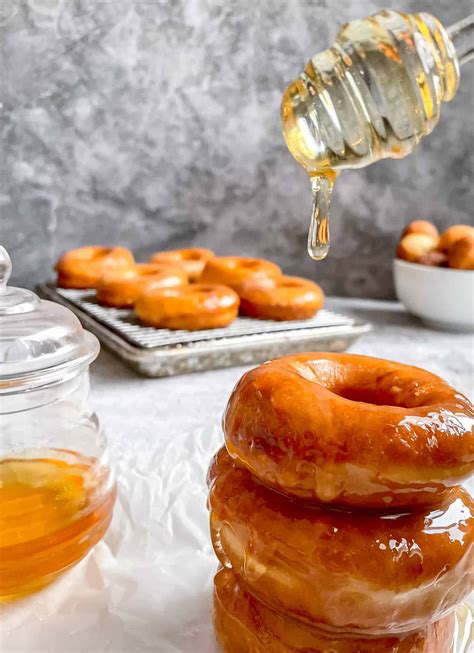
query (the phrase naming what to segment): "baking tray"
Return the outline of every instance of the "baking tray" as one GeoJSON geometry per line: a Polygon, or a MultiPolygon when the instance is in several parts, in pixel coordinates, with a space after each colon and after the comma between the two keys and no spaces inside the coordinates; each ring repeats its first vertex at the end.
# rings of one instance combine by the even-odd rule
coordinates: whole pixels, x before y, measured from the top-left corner
{"type": "Polygon", "coordinates": [[[240,317],[228,327],[203,331],[173,331],[143,326],[137,320],[132,310],[103,307],[96,302],[94,290],[75,290],[58,288],[50,283],[38,285],[38,292],[44,297],[67,306],[77,315],[85,327],[95,334],[104,345],[140,374],[150,377],[161,377],[241,365],[249,365],[290,353],[305,351],[343,351],[360,335],[370,330],[370,324],[327,310],[322,310],[311,320],[284,322],[266,321],[240,317]]]}

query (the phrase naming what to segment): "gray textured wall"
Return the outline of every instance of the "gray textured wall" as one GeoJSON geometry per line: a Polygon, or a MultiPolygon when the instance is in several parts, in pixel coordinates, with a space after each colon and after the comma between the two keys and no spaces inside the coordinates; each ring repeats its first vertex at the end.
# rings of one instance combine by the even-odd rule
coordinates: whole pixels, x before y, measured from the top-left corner
{"type": "Polygon", "coordinates": [[[311,197],[306,176],[287,151],[280,132],[279,106],[282,89],[299,73],[310,55],[331,43],[341,22],[372,13],[384,7],[431,11],[447,25],[472,12],[472,0],[447,0],[392,3],[385,0],[50,0],[1,0],[0,9],[2,48],[1,75],[4,111],[2,161],[1,238],[14,258],[15,282],[30,285],[49,276],[52,264],[62,250],[86,243],[122,243],[131,246],[141,258],[157,248],[199,244],[213,247],[221,253],[243,253],[273,258],[291,272],[319,279],[328,293],[378,297],[392,294],[391,259],[395,239],[403,224],[414,216],[431,218],[440,225],[472,220],[473,124],[473,63],[464,69],[461,89],[452,104],[445,106],[440,125],[414,155],[400,162],[386,161],[366,169],[343,174],[338,182],[333,205],[331,257],[318,265],[304,254],[311,197]]]}

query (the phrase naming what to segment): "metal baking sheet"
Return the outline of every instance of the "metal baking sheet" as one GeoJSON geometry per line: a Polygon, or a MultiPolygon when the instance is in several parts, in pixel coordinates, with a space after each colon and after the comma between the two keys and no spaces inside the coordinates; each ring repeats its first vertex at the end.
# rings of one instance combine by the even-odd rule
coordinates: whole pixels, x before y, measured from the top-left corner
{"type": "Polygon", "coordinates": [[[42,284],[37,288],[42,296],[67,306],[79,317],[84,326],[95,334],[104,346],[112,351],[131,367],[144,376],[157,377],[174,375],[240,365],[249,365],[290,353],[308,350],[319,351],[343,351],[360,335],[370,330],[370,324],[327,310],[322,310],[311,320],[284,322],[266,321],[240,317],[227,327],[218,329],[201,331],[173,331],[143,326],[137,320],[132,310],[108,308],[97,304],[94,290],[76,290],[56,288],[53,284],[42,284]]]}

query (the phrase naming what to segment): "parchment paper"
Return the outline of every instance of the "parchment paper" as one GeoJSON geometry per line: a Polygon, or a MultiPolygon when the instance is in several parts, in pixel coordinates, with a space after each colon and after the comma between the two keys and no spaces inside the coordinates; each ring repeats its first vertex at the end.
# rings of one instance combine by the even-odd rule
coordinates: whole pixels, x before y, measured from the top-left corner
{"type": "Polygon", "coordinates": [[[184,433],[156,451],[140,451],[116,462],[118,497],[111,527],[103,540],[84,561],[42,592],[2,608],[0,646],[1,653],[104,653],[108,652],[213,653],[217,652],[210,620],[210,608],[212,581],[217,564],[210,542],[206,502],[207,492],[205,477],[211,456],[219,448],[222,438],[217,427],[184,433]]]}

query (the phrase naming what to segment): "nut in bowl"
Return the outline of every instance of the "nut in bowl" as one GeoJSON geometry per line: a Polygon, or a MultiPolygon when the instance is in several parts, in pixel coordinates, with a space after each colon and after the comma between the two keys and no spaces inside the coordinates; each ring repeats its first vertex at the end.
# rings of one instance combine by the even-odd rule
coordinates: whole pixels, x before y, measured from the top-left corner
{"type": "Polygon", "coordinates": [[[456,225],[446,230],[436,242],[436,237],[410,230],[410,224],[404,231],[396,252],[393,267],[395,289],[398,298],[408,311],[433,328],[457,332],[474,332],[474,228],[467,225],[456,225]],[[433,239],[431,246],[425,247],[429,238],[433,239]],[[421,242],[410,242],[418,237],[421,242]]]}

